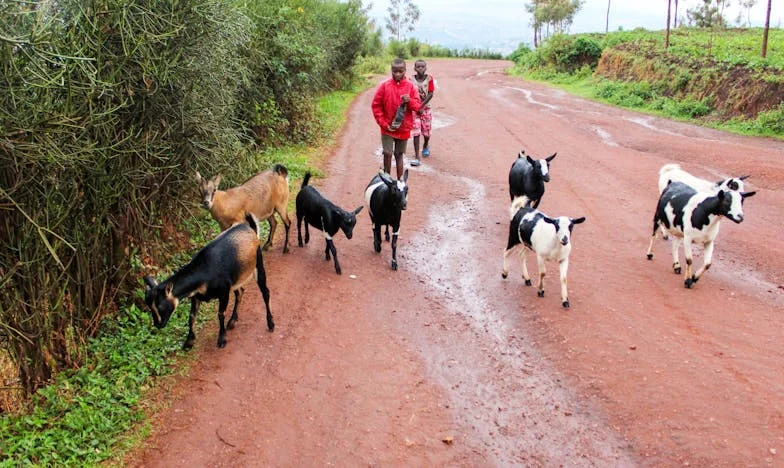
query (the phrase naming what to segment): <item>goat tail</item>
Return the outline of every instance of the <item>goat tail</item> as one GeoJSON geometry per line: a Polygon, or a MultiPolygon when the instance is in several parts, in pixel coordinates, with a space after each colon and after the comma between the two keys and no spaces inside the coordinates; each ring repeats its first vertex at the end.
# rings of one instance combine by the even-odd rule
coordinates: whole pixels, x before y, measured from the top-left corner
{"type": "Polygon", "coordinates": [[[277,174],[285,178],[288,176],[288,171],[286,167],[281,164],[274,164],[272,168],[272,171],[277,174]]]}
{"type": "Polygon", "coordinates": [[[510,208],[510,220],[514,218],[514,217],[521,208],[525,207],[529,200],[528,196],[518,196],[513,199],[510,208]]]}
{"type": "Polygon", "coordinates": [[[302,182],[301,188],[303,188],[308,185],[309,180],[311,176],[311,174],[310,172],[306,172],[302,182]]]}
{"type": "Polygon", "coordinates": [[[659,172],[660,176],[668,172],[679,170],[681,169],[679,164],[674,163],[670,163],[663,166],[662,166],[659,172]]]}
{"type": "Polygon", "coordinates": [[[251,213],[246,213],[245,215],[245,219],[248,224],[254,231],[258,231],[256,221],[251,213]]]}

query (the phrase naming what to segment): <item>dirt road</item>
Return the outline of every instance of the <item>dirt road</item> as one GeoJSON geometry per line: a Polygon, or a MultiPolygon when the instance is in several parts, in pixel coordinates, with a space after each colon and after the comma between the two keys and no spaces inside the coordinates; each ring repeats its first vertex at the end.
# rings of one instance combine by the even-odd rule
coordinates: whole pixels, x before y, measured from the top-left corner
{"type": "MultiPolygon", "coordinates": [[[[592,103],[546,87],[505,76],[506,61],[433,61],[428,65],[439,84],[434,101],[433,156],[409,173],[410,193],[398,247],[399,271],[391,271],[389,243],[376,255],[367,210],[361,212],[353,240],[335,237],[343,273],[340,277],[323,257],[324,241],[317,233],[306,248],[295,247],[285,256],[278,245],[266,257],[276,331],[267,333],[258,292],[250,290],[226,349],[216,349],[214,327],[197,337],[198,363],[190,378],[171,391],[172,406],[156,419],[154,434],[128,464],[135,466],[559,466],[784,466],[784,236],[780,235],[784,210],[784,142],[740,137],[592,103]],[[645,259],[657,189],[658,168],[675,161],[695,174],[712,179],[745,174],[756,196],[746,201],[744,223],[723,222],[710,270],[691,291],[671,272],[669,244],[658,239],[655,261],[645,259]],[[505,281],[499,273],[509,225],[508,170],[520,148],[541,158],[558,151],[540,210],[552,215],[587,216],[587,222],[575,227],[569,274],[571,310],[560,306],[557,265],[549,264],[544,299],[523,284],[518,263],[505,281]]],[[[381,163],[378,130],[369,112],[372,89],[357,98],[336,152],[327,159],[326,178],[311,183],[346,210],[363,204],[363,191],[381,163]]]]}

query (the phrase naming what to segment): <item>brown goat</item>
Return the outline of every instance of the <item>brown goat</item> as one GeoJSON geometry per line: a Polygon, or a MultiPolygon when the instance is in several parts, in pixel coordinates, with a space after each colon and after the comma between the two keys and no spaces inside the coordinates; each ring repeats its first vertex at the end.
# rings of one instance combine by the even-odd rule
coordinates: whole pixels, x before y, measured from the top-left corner
{"type": "Polygon", "coordinates": [[[234,224],[243,222],[246,213],[250,213],[260,220],[268,219],[270,227],[269,238],[262,248],[267,251],[271,246],[277,225],[274,215],[274,211],[278,213],[285,227],[285,237],[283,253],[288,253],[288,242],[290,222],[287,210],[289,196],[288,171],[283,165],[275,164],[271,169],[257,174],[239,186],[224,191],[217,189],[221,179],[220,174],[209,180],[196,173],[202,198],[202,205],[207,208],[224,231],[234,224]]]}

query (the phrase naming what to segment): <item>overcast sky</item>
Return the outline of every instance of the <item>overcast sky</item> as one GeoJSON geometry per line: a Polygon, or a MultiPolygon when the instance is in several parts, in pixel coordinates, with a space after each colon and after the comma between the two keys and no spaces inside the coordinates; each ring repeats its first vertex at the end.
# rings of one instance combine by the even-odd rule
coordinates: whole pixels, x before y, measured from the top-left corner
{"type": "MultiPolygon", "coordinates": [[[[422,14],[414,32],[408,35],[423,41],[452,48],[476,47],[493,49],[508,53],[515,49],[520,42],[532,43],[532,30],[530,26],[530,16],[525,11],[524,6],[530,0],[414,0],[422,14]]],[[[666,25],[666,14],[667,2],[663,0],[610,0],[609,28],[612,32],[620,27],[626,30],[642,27],[654,30],[664,29],[666,25]]],[[[604,32],[608,0],[587,0],[574,19],[570,32],[604,32]]],[[[380,26],[384,27],[388,0],[373,0],[371,14],[380,26]]],[[[784,1],[773,1],[771,13],[771,27],[782,27],[784,20],[784,1]]],[[[752,26],[763,26],[767,0],[759,0],[750,15],[752,26]]],[[[729,0],[731,4],[724,15],[732,25],[740,9],[736,6],[741,0],[729,0]]],[[[680,0],[678,16],[685,18],[686,10],[697,5],[702,0],[680,0]]]]}

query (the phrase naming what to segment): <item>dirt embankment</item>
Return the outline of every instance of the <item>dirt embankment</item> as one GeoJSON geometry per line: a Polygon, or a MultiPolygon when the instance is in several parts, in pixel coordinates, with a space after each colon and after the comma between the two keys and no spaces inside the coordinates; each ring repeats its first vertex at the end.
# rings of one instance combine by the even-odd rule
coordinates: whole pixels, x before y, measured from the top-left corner
{"type": "Polygon", "coordinates": [[[690,98],[697,100],[708,99],[714,110],[714,115],[709,115],[708,119],[741,117],[751,119],[755,118],[759,113],[776,109],[784,100],[784,81],[778,75],[777,71],[763,68],[756,70],[744,66],[720,63],[712,60],[697,59],[686,61],[670,55],[662,55],[646,49],[639,44],[629,43],[604,50],[594,73],[612,80],[646,82],[664,95],[681,99],[690,98]]]}

